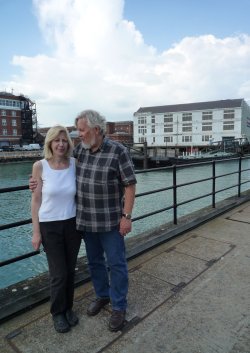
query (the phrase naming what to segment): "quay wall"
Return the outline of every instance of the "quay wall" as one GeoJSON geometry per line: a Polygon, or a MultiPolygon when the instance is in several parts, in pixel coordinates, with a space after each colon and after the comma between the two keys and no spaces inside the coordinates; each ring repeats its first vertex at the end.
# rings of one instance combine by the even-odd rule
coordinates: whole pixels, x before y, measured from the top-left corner
{"type": "Polygon", "coordinates": [[[0,152],[0,163],[6,163],[24,161],[34,161],[42,158],[42,151],[15,151],[11,152],[0,152]]]}

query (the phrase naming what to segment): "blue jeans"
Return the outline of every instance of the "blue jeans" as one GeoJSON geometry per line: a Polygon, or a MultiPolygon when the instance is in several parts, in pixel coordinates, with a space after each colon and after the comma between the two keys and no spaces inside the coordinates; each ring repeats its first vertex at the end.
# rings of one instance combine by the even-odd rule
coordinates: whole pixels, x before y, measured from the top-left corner
{"type": "Polygon", "coordinates": [[[125,244],[124,237],[120,235],[118,229],[107,232],[85,232],[83,238],[85,242],[88,264],[93,284],[97,298],[101,298],[110,297],[113,310],[126,310],[127,304],[128,282],[128,270],[125,252],[125,244]],[[108,264],[110,271],[110,281],[107,267],[108,264]],[[107,261],[107,265],[106,265],[105,256],[106,256],[107,261]]]}

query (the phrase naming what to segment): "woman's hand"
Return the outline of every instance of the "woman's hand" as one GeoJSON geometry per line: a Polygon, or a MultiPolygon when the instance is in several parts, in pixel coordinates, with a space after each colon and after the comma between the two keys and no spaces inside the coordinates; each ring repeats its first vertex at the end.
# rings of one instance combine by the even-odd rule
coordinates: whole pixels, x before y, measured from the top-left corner
{"type": "Polygon", "coordinates": [[[42,242],[41,238],[41,234],[39,233],[33,233],[32,240],[32,245],[35,251],[36,249],[36,251],[39,250],[40,246],[42,242]]]}

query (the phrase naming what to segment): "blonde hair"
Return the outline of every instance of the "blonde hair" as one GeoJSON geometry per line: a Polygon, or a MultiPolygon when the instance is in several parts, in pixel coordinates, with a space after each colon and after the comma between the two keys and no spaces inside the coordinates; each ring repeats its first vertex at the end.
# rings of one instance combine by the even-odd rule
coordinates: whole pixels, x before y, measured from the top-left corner
{"type": "Polygon", "coordinates": [[[44,153],[44,158],[48,160],[52,158],[53,157],[53,153],[51,148],[51,144],[54,139],[56,139],[61,132],[65,133],[68,143],[68,149],[65,154],[65,157],[69,158],[71,156],[73,149],[73,143],[71,139],[68,131],[65,127],[60,125],[56,125],[56,126],[50,128],[47,133],[46,136],[44,144],[44,148],[43,155],[44,153]]]}

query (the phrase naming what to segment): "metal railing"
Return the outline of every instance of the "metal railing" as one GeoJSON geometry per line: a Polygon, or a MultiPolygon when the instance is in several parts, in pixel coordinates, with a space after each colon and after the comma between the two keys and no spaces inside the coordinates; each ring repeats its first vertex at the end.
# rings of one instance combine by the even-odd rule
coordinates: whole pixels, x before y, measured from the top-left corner
{"type": "MultiPolygon", "coordinates": [[[[250,157],[239,157],[237,158],[232,158],[224,160],[197,163],[193,164],[177,165],[165,167],[136,171],[136,174],[156,172],[165,170],[172,171],[172,185],[167,187],[136,194],[136,198],[142,197],[171,190],[172,190],[172,195],[173,201],[171,205],[167,207],[161,208],[134,218],[131,220],[133,222],[173,209],[173,218],[172,220],[173,224],[177,225],[178,217],[177,212],[179,207],[185,204],[194,202],[194,201],[211,196],[211,205],[214,209],[216,206],[216,195],[224,191],[237,187],[237,196],[241,198],[241,187],[243,184],[250,183],[250,177],[242,182],[242,173],[250,170],[250,168],[242,169],[242,159],[250,159],[250,157]],[[196,166],[207,165],[211,165],[212,171],[212,176],[205,178],[178,184],[177,181],[177,170],[180,168],[187,168],[194,165],[196,166]],[[204,182],[206,181],[212,181],[211,190],[199,196],[191,198],[181,202],[177,202],[178,190],[184,187],[204,182]],[[232,172],[216,175],[216,163],[228,162],[233,160],[238,162],[238,169],[232,172]],[[220,178],[232,175],[237,173],[238,179],[237,183],[218,190],[216,190],[216,181],[220,178]]],[[[40,254],[42,250],[25,253],[25,254],[0,262],[0,267],[34,256],[40,254]]],[[[3,225],[0,225],[0,231],[28,224],[32,222],[31,218],[3,225]]],[[[24,186],[13,187],[0,189],[0,194],[5,193],[29,189],[28,185],[24,186]]]]}

